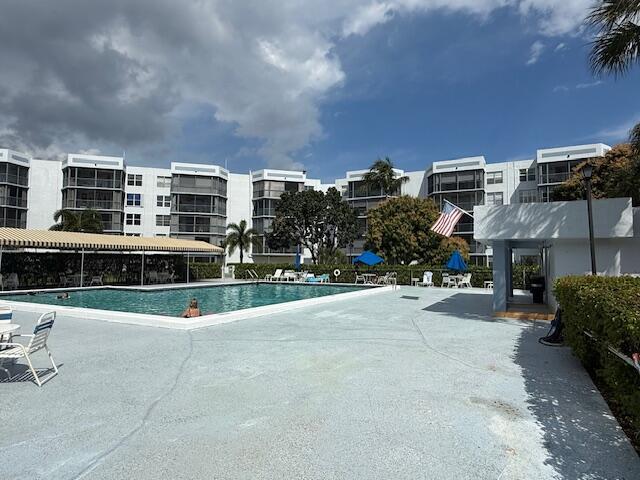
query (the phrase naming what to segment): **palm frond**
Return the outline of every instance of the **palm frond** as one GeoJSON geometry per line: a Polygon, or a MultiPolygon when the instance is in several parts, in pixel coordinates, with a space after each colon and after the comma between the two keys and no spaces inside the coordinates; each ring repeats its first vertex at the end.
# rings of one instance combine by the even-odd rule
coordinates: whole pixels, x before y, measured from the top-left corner
{"type": "Polygon", "coordinates": [[[591,67],[595,74],[610,73],[619,76],[626,73],[634,63],[638,63],[640,59],[640,26],[629,21],[622,24],[616,25],[606,31],[602,32],[593,43],[590,59],[591,67]]]}
{"type": "Polygon", "coordinates": [[[631,131],[629,135],[629,142],[635,155],[640,155],[640,123],[634,126],[631,131]]]}

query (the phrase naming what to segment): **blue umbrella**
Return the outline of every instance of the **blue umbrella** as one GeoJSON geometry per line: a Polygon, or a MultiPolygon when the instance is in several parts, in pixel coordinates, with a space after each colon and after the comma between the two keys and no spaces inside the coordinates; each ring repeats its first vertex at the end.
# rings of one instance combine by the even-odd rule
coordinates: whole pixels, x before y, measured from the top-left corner
{"type": "Polygon", "coordinates": [[[366,251],[357,257],[353,259],[353,263],[362,263],[369,266],[373,266],[383,262],[384,261],[382,258],[370,251],[366,251]]]}
{"type": "Polygon", "coordinates": [[[295,269],[296,271],[300,271],[301,263],[301,256],[300,251],[300,247],[298,244],[296,254],[295,261],[294,266],[295,264],[295,269]]]}
{"type": "Polygon", "coordinates": [[[459,251],[457,250],[453,252],[453,253],[446,266],[448,269],[456,271],[466,271],[468,268],[466,264],[459,251]]]}

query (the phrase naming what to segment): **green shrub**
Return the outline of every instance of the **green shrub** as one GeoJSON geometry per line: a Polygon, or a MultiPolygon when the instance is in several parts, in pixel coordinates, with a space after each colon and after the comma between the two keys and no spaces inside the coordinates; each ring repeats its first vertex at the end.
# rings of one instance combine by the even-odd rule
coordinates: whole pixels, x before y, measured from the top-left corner
{"type": "Polygon", "coordinates": [[[607,350],[607,344],[629,356],[635,352],[640,352],[640,279],[628,277],[569,276],[556,280],[553,291],[562,308],[566,341],[594,377],[595,382],[601,387],[604,395],[636,444],[640,439],[640,374],[607,350]],[[592,333],[599,341],[597,342],[585,335],[585,331],[592,333]]]}
{"type": "Polygon", "coordinates": [[[199,263],[193,262],[189,264],[190,276],[190,280],[221,278],[221,265],[216,263],[199,263]]]}

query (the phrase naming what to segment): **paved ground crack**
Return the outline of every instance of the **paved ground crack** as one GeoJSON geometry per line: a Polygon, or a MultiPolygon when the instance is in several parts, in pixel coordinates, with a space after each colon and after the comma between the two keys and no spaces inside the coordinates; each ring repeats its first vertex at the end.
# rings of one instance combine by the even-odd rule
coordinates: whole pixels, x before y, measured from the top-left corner
{"type": "Polygon", "coordinates": [[[191,331],[187,331],[189,340],[187,354],[183,359],[177,371],[170,387],[153,401],[147,408],[139,424],[124,436],[114,445],[110,448],[96,457],[80,472],[73,478],[76,480],[81,479],[91,472],[101,463],[130,439],[145,426],[149,418],[159,403],[173,393],[177,386],[185,366],[192,356],[193,350],[193,339],[191,331]]]}

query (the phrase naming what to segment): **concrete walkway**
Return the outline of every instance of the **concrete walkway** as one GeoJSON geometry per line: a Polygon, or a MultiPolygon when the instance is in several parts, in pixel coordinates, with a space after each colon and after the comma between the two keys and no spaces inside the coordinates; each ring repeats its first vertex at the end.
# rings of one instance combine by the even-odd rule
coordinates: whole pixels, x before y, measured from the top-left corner
{"type": "MultiPolygon", "coordinates": [[[[580,479],[640,478],[640,461],[583,369],[565,348],[547,348],[536,343],[549,325],[492,320],[490,313],[491,297],[482,291],[404,288],[398,291],[187,332],[59,317],[49,341],[61,373],[40,390],[24,375],[22,381],[0,382],[0,479],[294,479],[580,479]]],[[[30,329],[36,315],[18,312],[15,320],[30,329]]]]}

